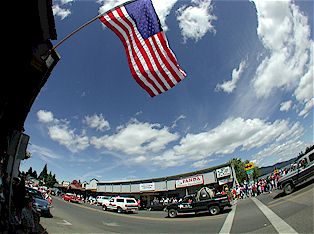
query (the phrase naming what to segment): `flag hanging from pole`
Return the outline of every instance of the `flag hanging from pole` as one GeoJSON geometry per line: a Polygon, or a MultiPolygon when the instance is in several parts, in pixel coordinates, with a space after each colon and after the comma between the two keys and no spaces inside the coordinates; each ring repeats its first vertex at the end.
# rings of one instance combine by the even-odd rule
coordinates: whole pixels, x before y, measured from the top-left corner
{"type": "Polygon", "coordinates": [[[152,4],[151,0],[136,0],[134,1],[127,2],[110,10],[98,18],[119,37],[123,44],[126,52],[129,65],[132,75],[138,84],[149,93],[150,96],[153,97],[170,89],[182,80],[187,75],[180,67],[174,54],[169,47],[165,34],[162,29],[159,19],[152,4]]]}

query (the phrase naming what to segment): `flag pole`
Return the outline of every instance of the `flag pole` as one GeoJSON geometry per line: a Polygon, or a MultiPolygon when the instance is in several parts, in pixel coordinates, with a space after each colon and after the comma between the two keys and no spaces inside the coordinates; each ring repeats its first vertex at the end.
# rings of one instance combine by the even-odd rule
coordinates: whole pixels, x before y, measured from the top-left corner
{"type": "Polygon", "coordinates": [[[107,14],[108,12],[121,6],[135,1],[137,0],[129,0],[131,1],[127,1],[107,11],[98,15],[84,24],[82,25],[78,28],[69,34],[65,37],[59,42],[55,45],[53,46],[51,50],[54,50],[62,44],[68,39],[75,34],[96,20],[103,15],[107,14]]]}
{"type": "Polygon", "coordinates": [[[105,13],[107,12],[103,13],[95,17],[89,21],[82,25],[78,28],[69,34],[65,37],[59,42],[55,45],[53,46],[51,50],[55,50],[58,47],[68,39],[75,34],[96,20],[101,16],[105,14],[107,14],[105,13]]]}

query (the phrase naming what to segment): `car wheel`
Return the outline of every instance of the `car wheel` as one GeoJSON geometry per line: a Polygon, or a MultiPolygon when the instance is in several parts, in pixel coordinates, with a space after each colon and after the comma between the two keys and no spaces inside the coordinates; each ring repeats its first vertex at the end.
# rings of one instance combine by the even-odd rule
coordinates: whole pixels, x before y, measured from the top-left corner
{"type": "Polygon", "coordinates": [[[288,183],[284,185],[283,190],[286,195],[291,194],[294,190],[294,188],[292,184],[290,183],[288,183]]]}
{"type": "Polygon", "coordinates": [[[118,207],[117,210],[118,213],[122,213],[123,211],[121,207],[118,207]]]}
{"type": "Polygon", "coordinates": [[[213,206],[209,207],[209,213],[212,215],[216,215],[220,212],[220,208],[217,206],[213,206]]]}
{"type": "Polygon", "coordinates": [[[107,209],[106,205],[103,205],[103,210],[106,211],[107,209]]]}
{"type": "Polygon", "coordinates": [[[168,212],[168,216],[171,218],[173,218],[177,216],[177,211],[174,209],[170,209],[168,212]]]}

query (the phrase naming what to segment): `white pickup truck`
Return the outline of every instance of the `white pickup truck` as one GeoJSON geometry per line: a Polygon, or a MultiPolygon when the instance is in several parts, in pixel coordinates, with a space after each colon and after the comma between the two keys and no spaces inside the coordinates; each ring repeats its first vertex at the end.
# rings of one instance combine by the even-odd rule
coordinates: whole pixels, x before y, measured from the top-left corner
{"type": "Polygon", "coordinates": [[[278,180],[278,187],[283,190],[283,192],[287,195],[293,192],[296,187],[314,179],[314,150],[311,150],[311,151],[301,157],[295,162],[296,168],[291,169],[289,172],[278,180]]]}

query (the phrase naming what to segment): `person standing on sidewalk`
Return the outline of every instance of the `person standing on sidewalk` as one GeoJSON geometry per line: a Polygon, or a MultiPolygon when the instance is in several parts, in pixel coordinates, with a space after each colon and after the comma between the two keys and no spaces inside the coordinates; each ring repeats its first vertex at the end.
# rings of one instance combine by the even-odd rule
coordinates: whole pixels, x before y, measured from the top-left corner
{"type": "Polygon", "coordinates": [[[22,209],[21,216],[22,227],[23,233],[28,234],[33,233],[35,229],[35,222],[33,212],[33,201],[32,197],[28,197],[26,203],[25,207],[22,209]]]}

